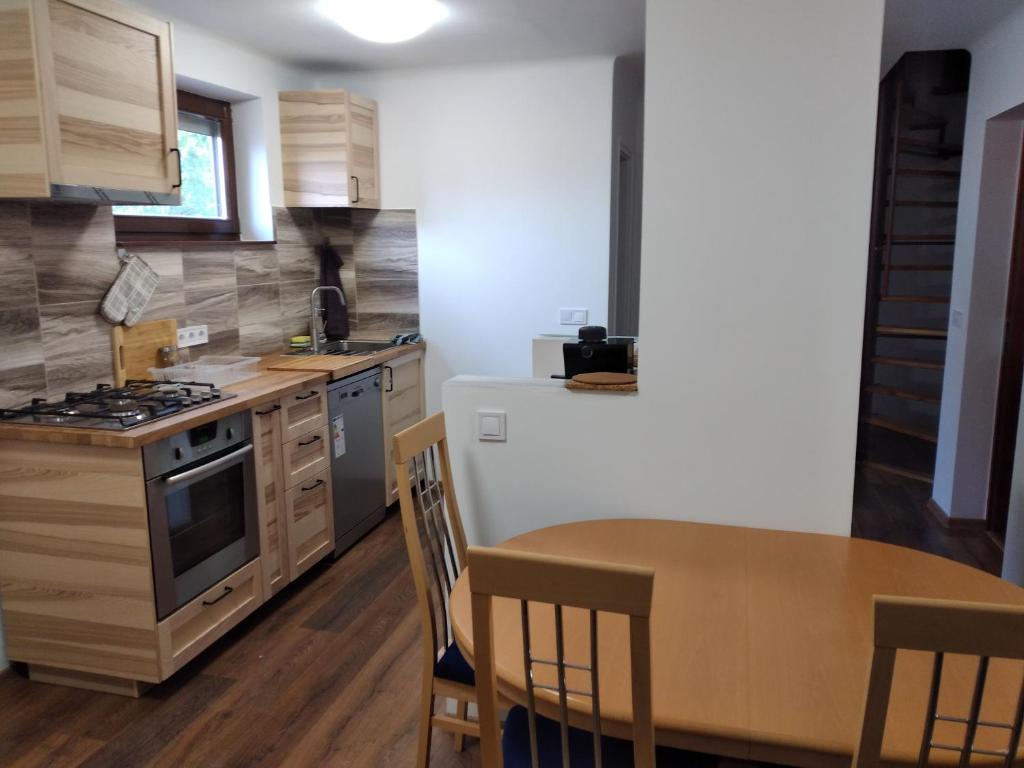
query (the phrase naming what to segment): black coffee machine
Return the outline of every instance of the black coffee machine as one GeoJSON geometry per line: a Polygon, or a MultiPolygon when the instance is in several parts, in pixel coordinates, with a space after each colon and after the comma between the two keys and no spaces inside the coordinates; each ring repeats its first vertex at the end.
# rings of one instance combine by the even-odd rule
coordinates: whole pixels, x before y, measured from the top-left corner
{"type": "Polygon", "coordinates": [[[599,326],[585,326],[579,329],[579,338],[577,342],[567,342],[563,344],[563,354],[565,369],[565,378],[570,379],[577,374],[600,372],[633,373],[634,339],[630,337],[608,337],[606,328],[599,326]]]}

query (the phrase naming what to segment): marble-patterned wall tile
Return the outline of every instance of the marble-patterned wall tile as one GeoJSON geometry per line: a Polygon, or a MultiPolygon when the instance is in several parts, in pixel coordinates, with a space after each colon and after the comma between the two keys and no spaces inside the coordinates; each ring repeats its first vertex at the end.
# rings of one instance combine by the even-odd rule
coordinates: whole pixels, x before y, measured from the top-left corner
{"type": "Polygon", "coordinates": [[[237,291],[238,301],[238,320],[240,326],[266,324],[279,325],[281,319],[280,296],[280,288],[278,284],[269,284],[246,286],[240,286],[237,291]]]}
{"type": "Polygon", "coordinates": [[[19,406],[29,403],[34,398],[43,398],[47,397],[46,386],[46,366],[42,363],[20,368],[0,369],[0,408],[10,408],[19,406]]]}
{"type": "Polygon", "coordinates": [[[313,209],[289,208],[274,208],[275,239],[278,244],[312,246],[318,243],[318,236],[313,209]]]}
{"type": "Polygon", "coordinates": [[[0,338],[3,338],[3,353],[0,357],[0,369],[18,369],[44,363],[45,359],[42,344],[39,310],[34,304],[30,306],[0,310],[0,338]]]}
{"type": "Polygon", "coordinates": [[[282,321],[282,336],[285,341],[296,335],[309,335],[310,301],[310,293],[316,284],[313,280],[303,281],[284,282],[280,283],[280,301],[282,321]]]}
{"type": "Polygon", "coordinates": [[[352,212],[354,252],[357,270],[361,277],[416,278],[418,274],[418,254],[415,211],[405,210],[377,211],[356,210],[352,212]]]}
{"type": "Polygon", "coordinates": [[[34,203],[30,207],[32,253],[41,305],[88,301],[98,304],[119,271],[111,209],[82,205],[34,203]]]}
{"type": "Polygon", "coordinates": [[[389,313],[418,314],[418,285],[416,279],[397,278],[364,277],[361,271],[357,271],[356,278],[360,313],[389,313]]]}
{"type": "Polygon", "coordinates": [[[238,286],[280,282],[280,273],[277,252],[274,248],[261,249],[245,250],[235,252],[236,281],[238,286]]]}
{"type": "Polygon", "coordinates": [[[391,313],[364,313],[359,314],[359,323],[354,335],[366,339],[389,339],[399,333],[410,333],[419,331],[419,314],[391,313]]]}
{"type": "Polygon", "coordinates": [[[66,391],[88,389],[99,383],[111,383],[113,378],[111,338],[111,326],[97,314],[94,301],[78,302],[41,306],[40,316],[46,372],[48,395],[52,398],[63,396],[66,391]]]}
{"type": "Polygon", "coordinates": [[[185,294],[187,311],[186,320],[188,325],[207,324],[210,335],[238,328],[238,315],[237,294],[235,288],[215,288],[194,290],[187,288],[185,294]]]}
{"type": "Polygon", "coordinates": [[[191,250],[183,252],[183,269],[184,281],[190,290],[211,290],[215,289],[232,290],[236,287],[236,271],[234,250],[220,249],[218,250],[191,250]]]}
{"type": "Polygon", "coordinates": [[[251,325],[242,325],[239,329],[239,346],[240,354],[247,355],[258,355],[271,354],[281,350],[283,341],[282,336],[282,329],[280,323],[260,323],[251,325]]]}
{"type": "Polygon", "coordinates": [[[31,237],[29,203],[16,201],[14,202],[0,202],[0,309],[12,309],[28,306],[34,306],[37,302],[35,271],[31,253],[31,237]]]}
{"type": "Polygon", "coordinates": [[[208,345],[192,349],[194,360],[204,355],[238,355],[240,351],[240,330],[236,327],[220,331],[210,333],[208,345]]]}
{"type": "Polygon", "coordinates": [[[66,204],[40,202],[31,204],[32,246],[46,246],[100,250],[106,250],[116,254],[115,233],[111,207],[95,206],[70,203],[66,204]]]}
{"type": "Polygon", "coordinates": [[[180,327],[185,324],[187,316],[183,260],[183,253],[179,250],[145,250],[137,253],[158,275],[159,281],[156,289],[146,308],[144,320],[176,319],[180,327]]]}
{"type": "Polygon", "coordinates": [[[291,245],[279,245],[277,248],[280,282],[309,281],[319,278],[319,259],[315,257],[309,246],[291,245]]]}

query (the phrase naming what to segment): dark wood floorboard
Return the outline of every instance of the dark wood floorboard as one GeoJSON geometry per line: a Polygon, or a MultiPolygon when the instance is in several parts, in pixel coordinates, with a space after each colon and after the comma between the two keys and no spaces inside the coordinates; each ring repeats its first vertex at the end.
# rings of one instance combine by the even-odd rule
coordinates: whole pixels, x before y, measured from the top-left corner
{"type": "MultiPolygon", "coordinates": [[[[17,669],[0,675],[0,765],[20,768],[86,766],[90,768],[163,767],[241,768],[251,766],[343,766],[347,768],[405,768],[414,765],[420,688],[419,624],[399,515],[394,514],[337,562],[324,562],[272,600],[176,676],[138,700],[29,682],[17,669]]],[[[464,753],[454,753],[452,736],[434,730],[431,768],[463,768],[480,764],[474,740],[464,753]]]]}
{"type": "Polygon", "coordinates": [[[1001,571],[1002,552],[985,530],[946,528],[926,506],[932,494],[930,484],[858,466],[856,470],[852,530],[852,536],[900,545],[949,558],[998,575],[1001,571]]]}

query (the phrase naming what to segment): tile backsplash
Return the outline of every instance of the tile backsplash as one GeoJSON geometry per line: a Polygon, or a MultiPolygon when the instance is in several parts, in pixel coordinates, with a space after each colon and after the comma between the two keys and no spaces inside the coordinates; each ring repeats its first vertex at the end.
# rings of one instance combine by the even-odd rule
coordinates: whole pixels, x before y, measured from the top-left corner
{"type": "MultiPolygon", "coordinates": [[[[193,349],[194,354],[266,354],[281,350],[289,337],[309,333],[309,295],[319,280],[319,259],[314,250],[327,236],[343,258],[341,276],[348,303],[352,337],[383,338],[418,329],[418,262],[415,212],[277,208],[275,214],[276,245],[238,243],[237,247],[185,248],[134,245],[130,250],[144,259],[160,276],[160,282],[142,320],[175,318],[179,325],[208,324],[211,343],[193,349]]],[[[110,209],[89,206],[15,201],[0,203],[0,408],[18,405],[36,397],[58,397],[69,391],[112,380],[110,326],[98,313],[98,305],[118,271],[113,221],[110,209]]]]}

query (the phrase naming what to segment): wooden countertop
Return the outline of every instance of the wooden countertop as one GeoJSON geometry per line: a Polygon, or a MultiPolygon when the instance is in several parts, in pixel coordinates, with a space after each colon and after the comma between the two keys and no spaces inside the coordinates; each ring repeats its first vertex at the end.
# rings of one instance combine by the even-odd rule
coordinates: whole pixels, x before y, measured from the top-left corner
{"type": "Polygon", "coordinates": [[[223,388],[238,396],[123,432],[107,430],[24,424],[0,424],[0,440],[16,440],[123,448],[137,448],[198,425],[248,409],[330,379],[358,373],[425,346],[421,344],[403,346],[366,356],[323,356],[291,357],[273,353],[261,359],[260,375],[223,388]]]}
{"type": "Polygon", "coordinates": [[[403,345],[369,355],[338,355],[278,356],[275,361],[268,364],[268,368],[277,371],[328,373],[331,379],[339,379],[385,363],[396,358],[425,349],[425,341],[420,343],[403,345]]]}
{"type": "MultiPolygon", "coordinates": [[[[884,594],[1024,605],[1024,589],[983,572],[936,556],[877,542],[841,537],[660,520],[627,519],[572,523],[526,533],[499,545],[511,549],[653,567],[655,574],[652,614],[653,715],[658,743],[743,759],[814,768],[848,768],[860,732],[873,642],[872,595],[884,594]]],[[[899,652],[882,757],[885,765],[916,765],[933,664],[931,653],[899,652]]],[[[628,738],[631,733],[631,695],[628,658],[628,623],[621,617],[602,614],[599,631],[601,712],[605,734],[628,738]]],[[[502,598],[494,601],[495,657],[499,690],[519,704],[525,701],[519,602],[502,598]]],[[[988,674],[983,713],[986,721],[1013,722],[1021,678],[1021,663],[994,658],[988,674]]],[[[966,715],[975,680],[977,659],[947,654],[939,710],[948,715],[966,715]]],[[[474,659],[468,569],[459,576],[450,600],[454,636],[468,661],[474,659]]],[[[566,657],[572,661],[589,660],[589,628],[584,611],[567,610],[564,634],[566,657]]],[[[554,659],[554,627],[550,606],[530,605],[530,624],[534,655],[554,659]]],[[[570,694],[568,704],[573,724],[590,727],[590,698],[570,694]]],[[[962,725],[940,721],[933,736],[937,743],[963,743],[962,725]]],[[[975,747],[1005,750],[1007,732],[981,728],[975,747]]],[[[538,689],[536,703],[538,714],[558,718],[558,697],[538,689]]],[[[933,750],[929,764],[955,764],[960,755],[933,750]]],[[[533,669],[541,682],[554,683],[553,671],[541,666],[533,669]]],[[[998,763],[988,756],[973,755],[972,767],[998,763]]],[[[589,690],[589,679],[577,677],[568,684],[589,690]]]]}

